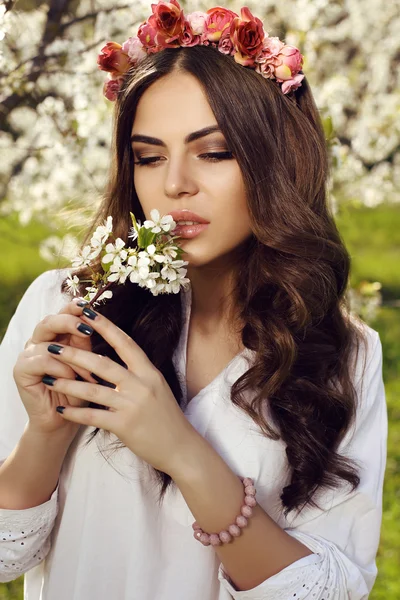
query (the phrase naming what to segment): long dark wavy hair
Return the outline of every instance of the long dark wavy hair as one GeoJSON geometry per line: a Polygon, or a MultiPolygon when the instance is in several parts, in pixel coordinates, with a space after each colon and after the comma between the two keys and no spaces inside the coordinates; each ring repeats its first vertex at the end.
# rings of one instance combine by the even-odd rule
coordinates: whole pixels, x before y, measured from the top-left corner
{"type": "MultiPolygon", "coordinates": [[[[240,333],[243,345],[255,351],[255,363],[231,386],[231,401],[251,417],[265,436],[285,442],[291,482],[282,489],[281,499],[285,517],[292,510],[299,512],[307,505],[318,507],[315,493],[323,488],[335,488],[347,481],[355,491],[360,482],[356,463],[337,452],[339,444],[353,422],[357,408],[357,395],[351,377],[353,349],[358,353],[361,340],[366,343],[361,320],[350,314],[346,292],[350,268],[350,258],[336,226],[326,198],[329,163],[321,120],[306,77],[296,91],[284,95],[276,82],[264,78],[210,47],[167,49],[149,56],[127,76],[115,105],[110,174],[101,205],[82,244],[87,244],[95,228],[109,215],[113,216],[114,233],[133,247],[136,243],[128,239],[131,210],[142,223],[146,219],[134,187],[134,167],[130,136],[138,100],[153,82],[177,70],[193,75],[203,87],[217,122],[241,170],[245,185],[252,233],[240,252],[234,296],[241,322],[245,324],[240,333]],[[267,404],[273,422],[267,422],[263,409],[267,404]],[[245,401],[244,390],[252,390],[252,402],[245,401]]],[[[179,405],[182,401],[182,392],[172,360],[182,329],[182,294],[152,295],[149,291],[130,283],[115,286],[113,300],[99,306],[99,311],[132,336],[167,381],[179,405]]],[[[115,352],[95,333],[92,338],[92,349],[122,364],[115,352]]],[[[160,485],[159,503],[172,481],[169,475],[150,467],[160,485]]],[[[86,267],[74,271],[80,278],[89,273],[86,267]]],[[[98,427],[91,435],[90,442],[98,432],[98,427]]],[[[67,291],[64,279],[61,291],[67,291]]]]}

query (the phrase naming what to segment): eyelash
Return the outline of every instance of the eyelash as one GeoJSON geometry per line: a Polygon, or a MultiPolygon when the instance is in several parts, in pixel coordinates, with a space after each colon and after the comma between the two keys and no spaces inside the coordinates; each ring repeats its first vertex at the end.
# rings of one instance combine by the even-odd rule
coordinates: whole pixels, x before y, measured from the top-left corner
{"type": "MultiPolygon", "coordinates": [[[[209,162],[218,162],[225,159],[233,159],[233,154],[227,150],[226,152],[212,153],[206,153],[199,156],[205,160],[209,162]]],[[[136,161],[134,161],[134,164],[139,166],[152,165],[159,163],[159,157],[150,157],[148,158],[144,158],[140,159],[140,158],[136,161]]]]}

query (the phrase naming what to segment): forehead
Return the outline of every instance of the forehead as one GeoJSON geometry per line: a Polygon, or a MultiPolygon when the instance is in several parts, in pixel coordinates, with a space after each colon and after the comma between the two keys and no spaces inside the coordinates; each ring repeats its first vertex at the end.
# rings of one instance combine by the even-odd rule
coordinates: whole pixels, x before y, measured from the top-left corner
{"type": "Polygon", "coordinates": [[[186,134],[197,129],[217,123],[206,96],[201,85],[195,77],[187,73],[173,73],[158,80],[147,89],[139,100],[132,128],[132,132],[157,135],[162,138],[162,131],[166,135],[170,132],[186,134]]]}

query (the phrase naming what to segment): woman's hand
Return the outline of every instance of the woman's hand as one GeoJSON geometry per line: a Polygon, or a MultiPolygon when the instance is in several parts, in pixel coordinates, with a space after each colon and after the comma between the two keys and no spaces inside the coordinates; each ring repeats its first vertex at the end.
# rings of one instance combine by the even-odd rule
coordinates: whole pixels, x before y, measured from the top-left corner
{"type": "Polygon", "coordinates": [[[80,367],[74,368],[57,360],[49,353],[47,349],[50,342],[57,342],[87,351],[91,351],[90,331],[80,318],[83,309],[77,305],[80,299],[75,299],[63,307],[58,314],[46,316],[36,327],[30,339],[26,342],[24,351],[20,354],[14,367],[13,374],[22,401],[28,414],[30,428],[41,433],[49,433],[64,432],[73,439],[80,426],[61,420],[55,409],[59,404],[79,406],[87,405],[86,401],[73,396],[66,395],[49,387],[42,382],[44,376],[58,377],[75,381],[77,374],[90,382],[95,380],[86,369],[80,367]],[[76,328],[83,325],[89,333],[85,334],[76,328]]]}
{"type": "Polygon", "coordinates": [[[83,349],[60,345],[56,348],[50,347],[49,352],[60,352],[52,355],[62,366],[75,370],[82,369],[92,373],[115,385],[115,389],[90,383],[76,381],[61,374],[50,388],[61,396],[83,399],[108,407],[107,410],[66,406],[61,417],[54,409],[55,415],[61,420],[100,428],[112,432],[136,455],[158,469],[172,475],[198,433],[185,417],[164,377],[148,358],[144,351],[124,332],[104,316],[96,313],[90,309],[84,308],[82,318],[86,323],[91,325],[115,350],[127,368],[122,366],[108,358],[83,349]]]}

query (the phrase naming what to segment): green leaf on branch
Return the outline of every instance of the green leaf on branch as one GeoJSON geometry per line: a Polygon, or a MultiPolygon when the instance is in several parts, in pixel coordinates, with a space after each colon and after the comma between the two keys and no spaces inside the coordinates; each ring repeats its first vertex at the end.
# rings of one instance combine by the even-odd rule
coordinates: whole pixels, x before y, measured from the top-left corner
{"type": "Polygon", "coordinates": [[[138,226],[134,215],[131,211],[130,214],[133,226],[136,232],[139,234],[139,231],[138,226]]]}
{"type": "Polygon", "coordinates": [[[150,244],[152,244],[156,236],[157,235],[150,230],[152,229],[147,229],[143,227],[142,227],[139,232],[138,241],[139,246],[142,248],[146,249],[150,244]]]}
{"type": "Polygon", "coordinates": [[[328,114],[322,118],[322,122],[326,141],[327,140],[329,140],[333,137],[334,131],[333,124],[331,115],[328,114]]]}

